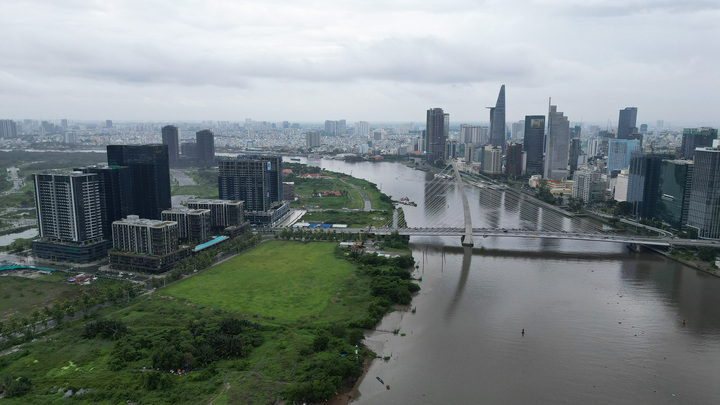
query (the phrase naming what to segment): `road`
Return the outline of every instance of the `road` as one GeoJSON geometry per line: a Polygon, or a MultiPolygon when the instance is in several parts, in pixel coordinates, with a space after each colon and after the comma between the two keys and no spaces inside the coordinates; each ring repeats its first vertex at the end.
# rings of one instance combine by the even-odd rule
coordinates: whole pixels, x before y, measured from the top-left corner
{"type": "Polygon", "coordinates": [[[197,184],[194,179],[188,176],[184,171],[176,169],[170,169],[170,173],[173,178],[178,184],[178,186],[191,186],[197,184]]]}
{"type": "Polygon", "coordinates": [[[353,187],[362,197],[364,201],[364,207],[363,211],[372,211],[372,205],[368,195],[361,189],[355,185],[346,181],[342,179],[340,180],[353,187]]]}

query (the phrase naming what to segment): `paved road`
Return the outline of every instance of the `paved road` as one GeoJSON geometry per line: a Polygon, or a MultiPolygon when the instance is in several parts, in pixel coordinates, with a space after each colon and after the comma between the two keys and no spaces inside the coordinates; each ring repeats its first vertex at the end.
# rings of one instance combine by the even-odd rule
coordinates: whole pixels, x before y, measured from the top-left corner
{"type": "Polygon", "coordinates": [[[170,173],[174,180],[177,181],[179,186],[191,186],[197,184],[194,179],[188,176],[184,171],[176,169],[170,169],[170,173]]]}
{"type": "Polygon", "coordinates": [[[351,186],[357,191],[359,192],[362,197],[364,201],[364,207],[363,211],[372,211],[372,206],[371,201],[366,193],[361,189],[355,185],[346,181],[342,179],[340,180],[351,186]]]}

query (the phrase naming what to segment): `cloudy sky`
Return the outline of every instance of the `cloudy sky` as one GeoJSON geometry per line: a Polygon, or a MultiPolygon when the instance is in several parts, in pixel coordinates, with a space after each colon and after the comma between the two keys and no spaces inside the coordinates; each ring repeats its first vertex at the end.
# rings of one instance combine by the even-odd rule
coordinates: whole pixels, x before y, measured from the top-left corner
{"type": "Polygon", "coordinates": [[[720,1],[712,0],[301,0],[224,1],[206,0],[1,0],[0,11],[0,118],[152,120],[220,120],[317,121],[329,119],[424,122],[427,108],[444,107],[454,124],[488,120],[487,106],[494,105],[500,85],[507,85],[507,122],[547,112],[548,96],[571,120],[616,125],[619,108],[638,106],[638,121],[653,124],[659,119],[678,125],[717,125],[720,121],[720,1]]]}

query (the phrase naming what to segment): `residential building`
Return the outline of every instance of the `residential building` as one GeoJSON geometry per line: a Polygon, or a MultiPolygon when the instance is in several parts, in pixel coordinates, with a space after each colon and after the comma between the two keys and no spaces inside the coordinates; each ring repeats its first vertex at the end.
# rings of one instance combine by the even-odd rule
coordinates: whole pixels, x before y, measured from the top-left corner
{"type": "Polygon", "coordinates": [[[306,133],[306,145],[308,148],[312,148],[319,147],[321,144],[321,140],[320,133],[316,131],[310,131],[306,133]]]}
{"type": "Polygon", "coordinates": [[[210,210],[210,220],[211,230],[214,232],[222,231],[229,227],[237,227],[242,226],[245,222],[243,207],[244,203],[237,200],[233,201],[217,199],[189,199],[186,206],[190,209],[210,210]]]}
{"type": "Polygon", "coordinates": [[[93,166],[89,167],[75,168],[74,170],[82,173],[95,174],[99,186],[100,204],[102,223],[103,238],[111,241],[112,235],[112,223],[117,220],[121,219],[134,212],[133,197],[133,188],[132,173],[130,168],[125,166],[93,166]]]}
{"type": "Polygon", "coordinates": [[[135,215],[131,215],[126,218],[114,222],[112,226],[112,236],[113,249],[109,254],[111,267],[122,269],[128,269],[158,273],[171,269],[175,262],[189,255],[189,248],[180,246],[178,240],[178,222],[147,219],[142,219],[135,215]]]}
{"type": "Polygon", "coordinates": [[[178,223],[178,239],[193,242],[203,242],[211,239],[211,211],[208,209],[191,209],[183,207],[173,207],[172,209],[163,211],[161,221],[173,221],[178,223]]]}
{"type": "Polygon", "coordinates": [[[572,195],[575,198],[579,198],[587,203],[591,202],[602,201],[606,183],[601,180],[601,174],[599,171],[579,170],[574,174],[574,183],[572,195]]]}
{"type": "Polygon", "coordinates": [[[369,129],[369,123],[366,121],[359,121],[355,123],[355,135],[362,136],[368,136],[370,132],[369,129]]]}
{"type": "Polygon", "coordinates": [[[483,154],[482,169],[484,173],[489,174],[502,174],[502,148],[491,145],[486,145],[483,149],[483,154]]]}
{"type": "Polygon", "coordinates": [[[33,253],[38,257],[43,259],[81,263],[89,263],[105,256],[109,242],[103,238],[100,193],[97,175],[78,172],[47,171],[33,175],[38,228],[40,239],[33,242],[33,253]]]}
{"type": "Polygon", "coordinates": [[[8,139],[17,138],[18,136],[17,129],[17,125],[14,121],[6,119],[2,119],[0,122],[0,138],[8,139]]]}

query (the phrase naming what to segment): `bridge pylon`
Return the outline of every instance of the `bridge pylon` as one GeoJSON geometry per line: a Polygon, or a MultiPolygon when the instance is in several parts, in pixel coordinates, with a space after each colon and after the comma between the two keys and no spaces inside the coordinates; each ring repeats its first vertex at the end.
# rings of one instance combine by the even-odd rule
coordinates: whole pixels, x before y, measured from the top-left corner
{"type": "Polygon", "coordinates": [[[452,165],[455,175],[455,180],[460,192],[463,208],[464,214],[465,230],[465,234],[461,238],[461,242],[462,246],[470,247],[474,246],[473,235],[473,231],[469,206],[468,199],[465,190],[465,186],[463,182],[458,169],[455,162],[453,160],[452,165]]]}

